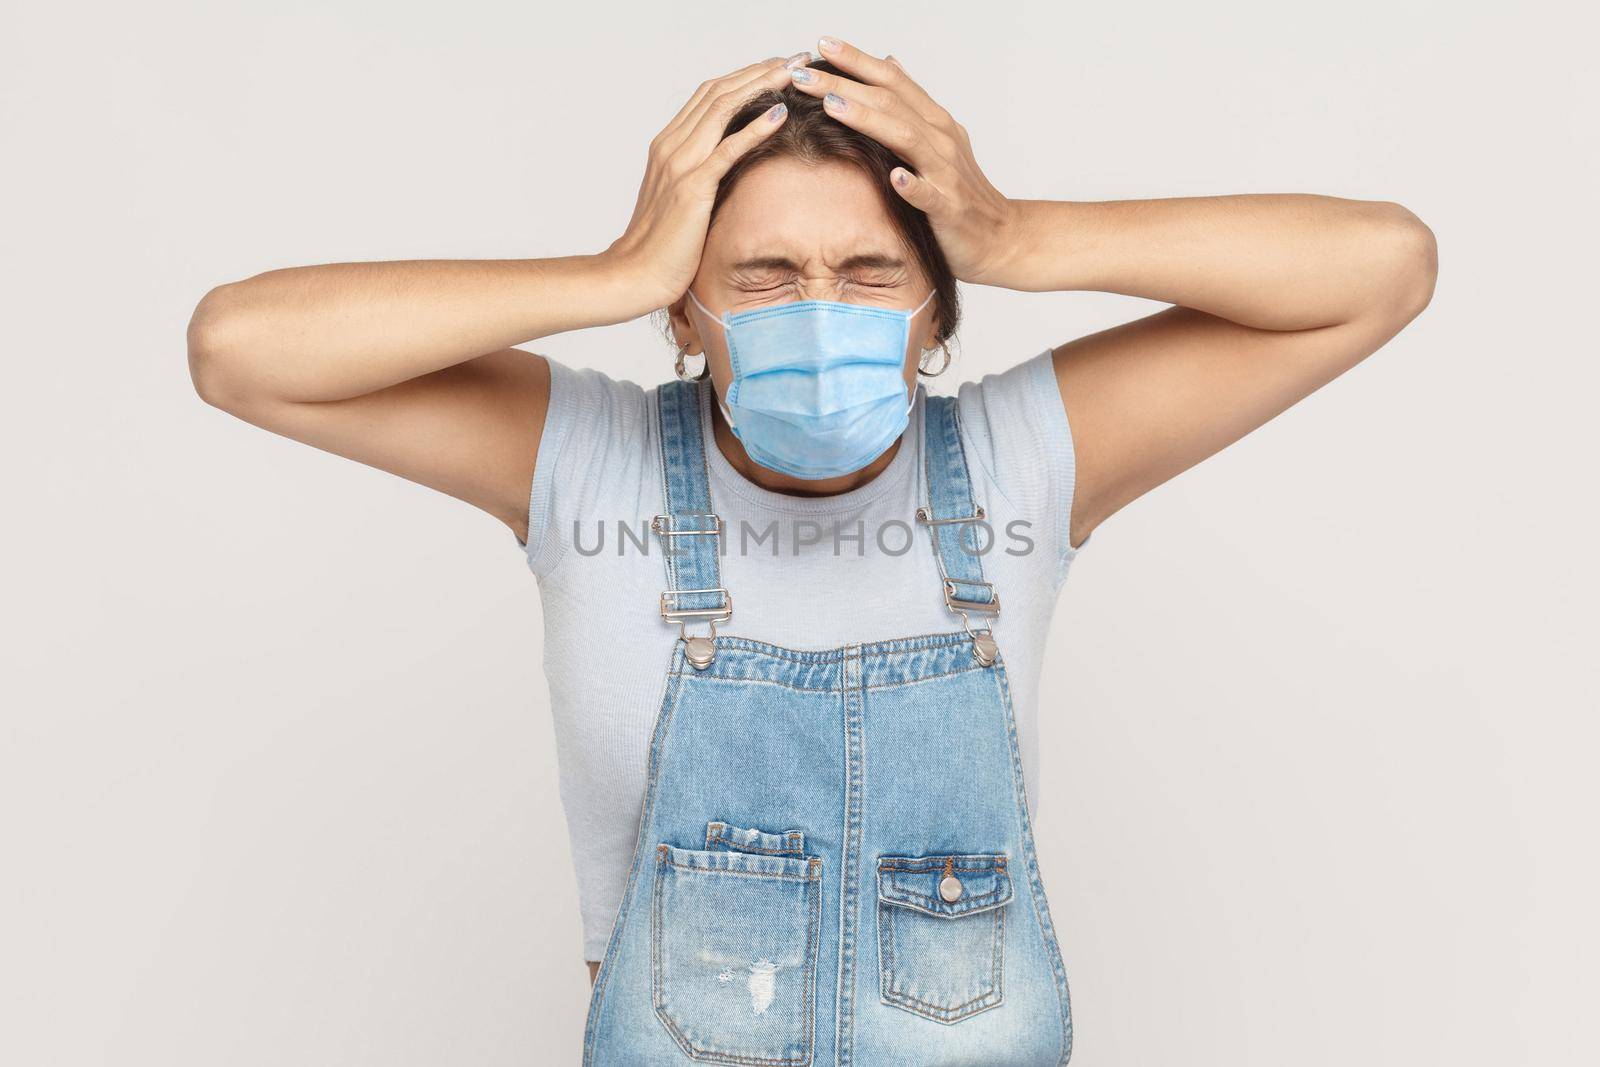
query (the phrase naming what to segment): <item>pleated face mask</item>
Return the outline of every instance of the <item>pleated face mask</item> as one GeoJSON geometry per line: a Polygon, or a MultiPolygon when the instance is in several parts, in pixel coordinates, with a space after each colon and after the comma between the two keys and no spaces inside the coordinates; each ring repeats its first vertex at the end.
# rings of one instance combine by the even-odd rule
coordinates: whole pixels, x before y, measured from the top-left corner
{"type": "Polygon", "coordinates": [[[722,412],[749,456],[762,466],[804,480],[826,479],[858,471],[882,455],[905,430],[915,394],[908,394],[904,373],[911,321],[933,298],[933,291],[915,310],[887,309],[826,300],[806,300],[716,317],[690,290],[689,298],[724,329],[732,374],[722,412]]]}

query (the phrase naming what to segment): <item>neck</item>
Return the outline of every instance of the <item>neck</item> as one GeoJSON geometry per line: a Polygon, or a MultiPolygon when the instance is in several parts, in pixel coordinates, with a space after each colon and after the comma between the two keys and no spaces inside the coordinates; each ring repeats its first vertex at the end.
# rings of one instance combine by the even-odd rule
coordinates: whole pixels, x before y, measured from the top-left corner
{"type": "Polygon", "coordinates": [[[717,403],[711,405],[714,442],[730,465],[747,480],[769,491],[800,497],[832,496],[847,492],[869,483],[891,464],[903,442],[903,434],[879,457],[862,469],[838,477],[815,480],[798,479],[762,466],[751,459],[725,419],[717,403]]]}

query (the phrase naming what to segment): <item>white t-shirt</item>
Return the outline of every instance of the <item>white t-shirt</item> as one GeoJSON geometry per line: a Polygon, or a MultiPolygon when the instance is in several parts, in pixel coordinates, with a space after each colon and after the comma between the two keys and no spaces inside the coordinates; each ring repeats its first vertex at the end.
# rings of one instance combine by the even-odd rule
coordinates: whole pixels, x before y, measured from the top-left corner
{"type": "MultiPolygon", "coordinates": [[[[573,369],[551,359],[551,396],[530,493],[528,543],[518,542],[540,584],[545,626],[544,666],[551,695],[562,800],[577,874],[586,960],[602,959],[631,865],[645,790],[648,750],[677,628],[659,618],[659,596],[666,587],[663,559],[647,523],[663,509],[653,390],[588,369],[573,369]]],[[[722,577],[734,604],[733,618],[718,631],[807,651],[961,628],[961,619],[947,611],[928,531],[914,522],[925,481],[920,432],[925,392],[920,385],[908,428],[891,463],[872,482],[836,496],[805,498],[776,493],[748,481],[730,465],[712,438],[710,417],[702,419],[713,509],[725,523],[722,577]]],[[[1048,350],[1004,372],[959,386],[959,417],[975,496],[986,509],[993,538],[981,563],[1003,606],[992,627],[1009,674],[1030,816],[1037,811],[1037,686],[1048,629],[1061,585],[1077,552],[1068,545],[1075,451],[1048,350]]]]}

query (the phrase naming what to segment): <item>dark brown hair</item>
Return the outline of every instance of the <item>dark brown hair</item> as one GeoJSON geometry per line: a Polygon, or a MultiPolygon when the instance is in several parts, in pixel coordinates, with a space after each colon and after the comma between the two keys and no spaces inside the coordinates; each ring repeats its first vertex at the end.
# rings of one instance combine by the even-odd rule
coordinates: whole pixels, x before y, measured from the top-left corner
{"type": "MultiPolygon", "coordinates": [[[[870,137],[838,121],[825,111],[820,98],[811,96],[792,85],[779,90],[764,90],[733,112],[722,136],[735,132],[780,101],[788,105],[788,115],[778,131],[757,144],[738,159],[720,181],[711,212],[711,223],[742,176],[756,165],[773,158],[791,157],[810,164],[832,159],[858,167],[872,183],[908,253],[916,259],[934,289],[933,305],[939,326],[936,340],[943,346],[956,333],[960,312],[956,281],[925,213],[906,202],[891,186],[890,174],[896,165],[911,169],[897,154],[870,137]]],[[[807,64],[810,68],[844,77],[850,76],[823,59],[807,64]]]]}

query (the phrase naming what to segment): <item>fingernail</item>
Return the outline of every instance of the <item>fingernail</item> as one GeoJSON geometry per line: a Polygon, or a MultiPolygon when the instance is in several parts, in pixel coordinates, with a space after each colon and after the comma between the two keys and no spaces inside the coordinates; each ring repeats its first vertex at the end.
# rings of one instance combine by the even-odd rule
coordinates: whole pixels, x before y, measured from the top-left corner
{"type": "Polygon", "coordinates": [[[803,66],[809,63],[811,59],[811,53],[808,51],[803,51],[792,56],[784,63],[785,67],[792,69],[798,66],[803,66]]]}
{"type": "Polygon", "coordinates": [[[909,173],[902,169],[896,169],[893,177],[896,185],[904,187],[909,183],[910,178],[909,173]]]}
{"type": "Polygon", "coordinates": [[[768,110],[767,117],[769,121],[776,122],[781,119],[786,112],[787,108],[785,103],[780,102],[768,110]]]}
{"type": "Polygon", "coordinates": [[[830,106],[837,110],[843,110],[848,107],[848,103],[844,98],[833,92],[828,92],[824,98],[824,104],[830,106]]]}
{"type": "Polygon", "coordinates": [[[838,50],[840,46],[840,42],[834,38],[823,36],[818,41],[820,49],[825,52],[833,52],[838,50]]]}
{"type": "Polygon", "coordinates": [[[791,69],[791,77],[794,82],[800,84],[810,84],[815,80],[815,76],[812,71],[804,67],[791,69]]]}

